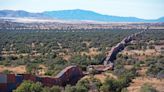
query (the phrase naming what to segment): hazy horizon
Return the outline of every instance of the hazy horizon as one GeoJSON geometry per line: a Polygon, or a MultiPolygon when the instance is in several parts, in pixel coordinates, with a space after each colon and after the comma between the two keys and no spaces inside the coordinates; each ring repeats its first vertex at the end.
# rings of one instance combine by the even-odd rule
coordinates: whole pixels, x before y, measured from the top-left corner
{"type": "Polygon", "coordinates": [[[0,3],[0,10],[22,10],[30,12],[34,12],[34,13],[38,12],[49,11],[68,10],[77,9],[87,10],[102,14],[107,15],[119,16],[126,17],[135,17],[145,19],[157,19],[164,16],[164,11],[162,11],[164,8],[164,1],[162,0],[136,0],[138,1],[130,0],[123,0],[125,1],[117,0],[77,0],[59,0],[41,0],[43,1],[37,0],[27,0],[29,1],[21,0],[1,0],[0,3]]]}

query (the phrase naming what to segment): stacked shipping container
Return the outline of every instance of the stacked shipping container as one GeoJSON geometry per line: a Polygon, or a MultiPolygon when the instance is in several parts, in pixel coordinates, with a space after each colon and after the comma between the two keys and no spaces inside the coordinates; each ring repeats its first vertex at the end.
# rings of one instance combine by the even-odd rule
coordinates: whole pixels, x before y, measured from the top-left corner
{"type": "Polygon", "coordinates": [[[0,92],[6,92],[7,90],[7,75],[3,74],[0,74],[0,92]]]}
{"type": "Polygon", "coordinates": [[[72,80],[74,79],[75,82],[77,82],[79,78],[80,79],[83,75],[83,74],[80,68],[76,66],[70,66],[66,68],[62,71],[55,77],[42,77],[36,76],[29,74],[16,74],[18,75],[12,74],[0,74],[0,92],[12,92],[12,90],[17,88],[23,81],[24,80],[29,80],[35,82],[40,82],[45,86],[52,87],[54,85],[65,86],[67,84],[72,84],[71,81],[72,80]],[[75,78],[76,77],[78,78],[75,78]]]}
{"type": "Polygon", "coordinates": [[[12,92],[12,90],[16,88],[17,84],[16,83],[16,79],[15,74],[7,74],[7,90],[8,92],[12,92]]]}
{"type": "Polygon", "coordinates": [[[113,65],[115,58],[116,60],[116,55],[121,51],[124,49],[128,42],[129,43],[131,41],[137,36],[145,31],[146,31],[146,30],[136,33],[124,38],[122,41],[112,48],[110,52],[112,52],[106,56],[104,60],[105,61],[100,61],[103,62],[104,65],[110,65],[113,69],[114,65],[113,65]]]}

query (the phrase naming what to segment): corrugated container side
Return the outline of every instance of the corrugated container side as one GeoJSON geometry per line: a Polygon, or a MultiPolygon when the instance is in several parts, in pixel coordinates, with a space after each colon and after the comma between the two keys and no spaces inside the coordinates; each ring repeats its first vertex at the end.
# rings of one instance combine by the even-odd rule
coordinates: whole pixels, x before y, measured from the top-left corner
{"type": "Polygon", "coordinates": [[[22,83],[23,81],[23,76],[21,75],[17,75],[16,78],[16,83],[22,83]]]}
{"type": "Polygon", "coordinates": [[[15,74],[7,74],[7,83],[15,83],[16,81],[16,79],[15,74]]]}
{"type": "Polygon", "coordinates": [[[7,75],[5,74],[0,74],[0,83],[7,83],[7,75]]]}
{"type": "Polygon", "coordinates": [[[59,77],[61,80],[65,80],[66,78],[66,74],[65,73],[61,73],[63,74],[59,77]]]}
{"type": "Polygon", "coordinates": [[[29,80],[31,75],[29,74],[24,74],[22,75],[24,80],[29,80]]]}
{"type": "Polygon", "coordinates": [[[12,90],[16,89],[16,83],[8,83],[7,86],[7,92],[12,92],[12,90]]]}
{"type": "Polygon", "coordinates": [[[54,84],[54,79],[52,78],[48,78],[48,83],[53,84],[54,84]]]}
{"type": "Polygon", "coordinates": [[[66,71],[65,70],[65,75],[68,76],[69,74],[70,69],[66,71]]]}
{"type": "Polygon", "coordinates": [[[55,85],[58,85],[60,82],[58,78],[54,78],[53,80],[55,85]]]}
{"type": "Polygon", "coordinates": [[[16,83],[16,88],[20,86],[22,84],[20,83],[16,83]]]}
{"type": "Polygon", "coordinates": [[[65,78],[68,79],[69,77],[69,72],[67,70],[65,73],[65,78]]]}
{"type": "Polygon", "coordinates": [[[42,84],[45,86],[51,87],[52,86],[52,82],[51,84],[52,80],[48,77],[44,77],[43,79],[42,77],[42,84]]]}
{"type": "Polygon", "coordinates": [[[42,78],[37,76],[36,79],[37,82],[41,82],[42,78]]]}
{"type": "Polygon", "coordinates": [[[47,77],[43,77],[42,79],[41,77],[41,82],[44,84],[48,83],[47,82],[47,77]]]}
{"type": "Polygon", "coordinates": [[[7,84],[5,83],[0,83],[0,92],[7,92],[7,84]]]}
{"type": "Polygon", "coordinates": [[[58,73],[57,76],[58,78],[63,76],[65,72],[66,71],[62,71],[58,73]]]}
{"type": "Polygon", "coordinates": [[[62,84],[62,80],[61,82],[60,78],[56,78],[55,81],[55,83],[53,84],[61,86],[62,84]]]}
{"type": "Polygon", "coordinates": [[[78,69],[75,69],[72,75],[74,75],[78,74],[79,70],[78,72],[78,69]]]}
{"type": "Polygon", "coordinates": [[[34,82],[36,81],[36,77],[32,75],[29,77],[29,81],[30,80],[34,82]]]}
{"type": "Polygon", "coordinates": [[[29,80],[35,82],[36,81],[36,77],[34,75],[28,74],[23,74],[22,77],[23,75],[23,80],[29,80]]]}

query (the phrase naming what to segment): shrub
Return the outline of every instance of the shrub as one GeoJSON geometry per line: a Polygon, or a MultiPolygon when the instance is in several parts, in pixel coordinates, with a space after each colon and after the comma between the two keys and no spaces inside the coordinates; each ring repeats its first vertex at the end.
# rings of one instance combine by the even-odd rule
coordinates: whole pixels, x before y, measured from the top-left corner
{"type": "Polygon", "coordinates": [[[61,90],[59,86],[54,86],[53,87],[52,86],[50,90],[52,91],[50,92],[61,92],[61,90]]]}
{"type": "Polygon", "coordinates": [[[30,81],[25,81],[13,92],[41,92],[42,90],[42,85],[39,83],[34,83],[30,81]]]}
{"type": "Polygon", "coordinates": [[[145,84],[141,86],[140,92],[157,92],[157,90],[150,85],[149,84],[145,84]]]}

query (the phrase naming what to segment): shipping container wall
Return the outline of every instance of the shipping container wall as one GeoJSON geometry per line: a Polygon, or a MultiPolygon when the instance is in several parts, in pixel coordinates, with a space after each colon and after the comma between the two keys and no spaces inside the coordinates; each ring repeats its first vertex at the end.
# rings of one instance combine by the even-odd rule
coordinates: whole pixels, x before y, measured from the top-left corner
{"type": "Polygon", "coordinates": [[[0,74],[0,83],[7,83],[7,75],[5,74],[0,74]]]}
{"type": "Polygon", "coordinates": [[[0,83],[0,92],[7,92],[7,83],[0,83]]]}
{"type": "Polygon", "coordinates": [[[22,83],[23,81],[23,76],[21,75],[17,75],[16,78],[16,83],[22,83]]]}
{"type": "Polygon", "coordinates": [[[16,83],[7,83],[7,92],[12,92],[12,90],[16,89],[16,83]]]}
{"type": "Polygon", "coordinates": [[[16,79],[15,74],[7,74],[7,83],[15,83],[16,81],[16,79]]]}
{"type": "Polygon", "coordinates": [[[41,80],[42,78],[37,76],[36,78],[36,82],[41,82],[41,80]]]}

